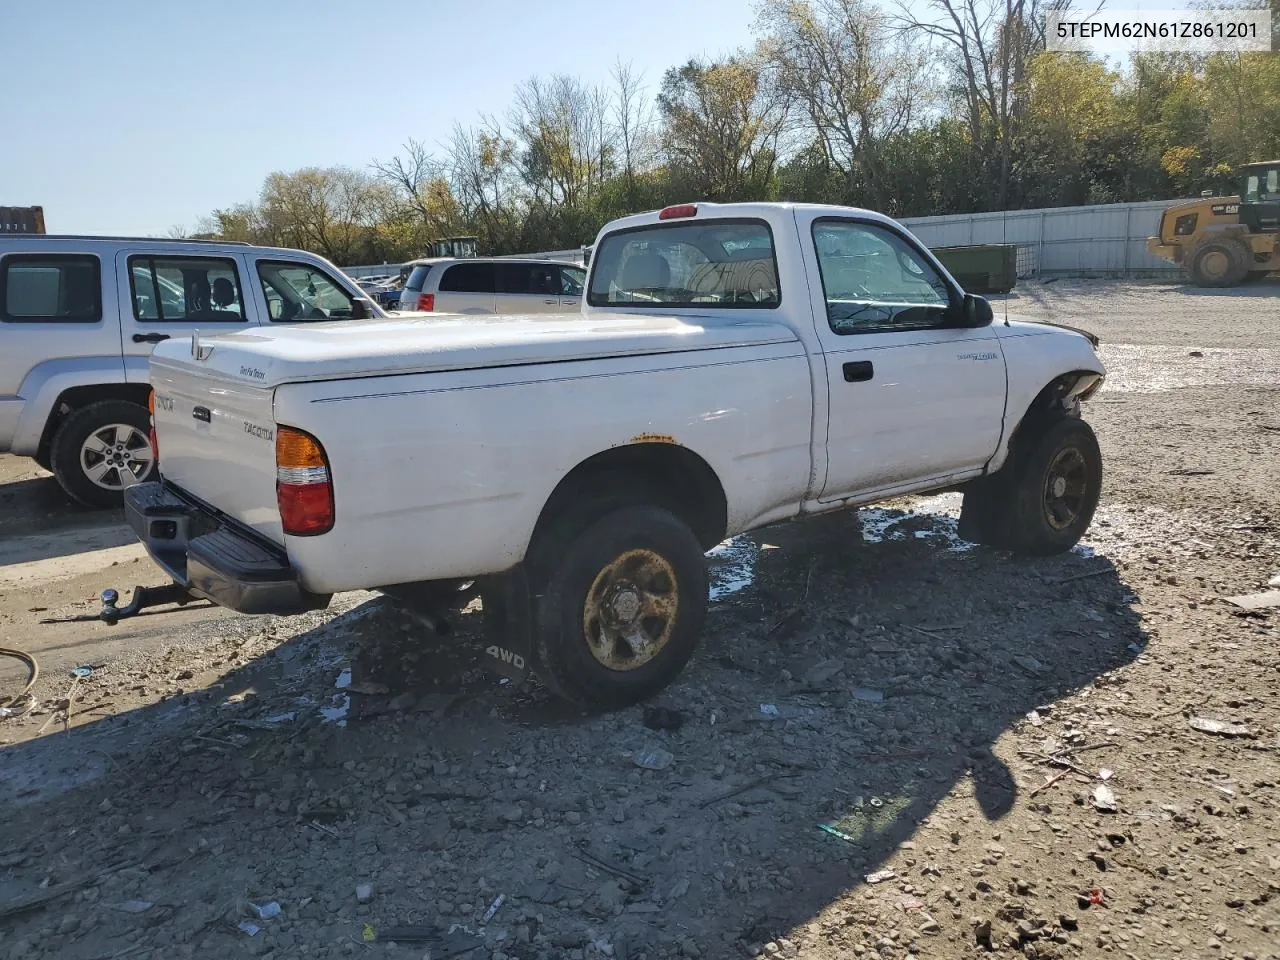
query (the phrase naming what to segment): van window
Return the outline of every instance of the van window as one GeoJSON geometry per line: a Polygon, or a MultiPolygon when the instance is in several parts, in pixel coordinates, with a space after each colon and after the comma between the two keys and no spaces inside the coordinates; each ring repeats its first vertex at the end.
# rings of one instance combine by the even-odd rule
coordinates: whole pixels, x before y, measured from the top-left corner
{"type": "Polygon", "coordinates": [[[448,267],[440,280],[439,292],[495,293],[495,277],[493,263],[459,263],[448,267]]]}
{"type": "Polygon", "coordinates": [[[616,232],[605,236],[593,258],[589,303],[594,306],[620,305],[657,308],[707,306],[746,308],[777,308],[780,304],[780,292],[771,231],[765,222],[757,220],[692,220],[616,232]]]}
{"type": "Polygon", "coordinates": [[[559,292],[557,269],[554,265],[524,264],[495,264],[497,293],[551,296],[557,296],[559,292]]]}
{"type": "Polygon", "coordinates": [[[431,270],[431,265],[417,265],[412,268],[404,285],[405,289],[421,292],[425,287],[427,278],[431,270]]]}
{"type": "Polygon", "coordinates": [[[133,256],[128,262],[132,290],[135,319],[145,322],[181,322],[188,321],[244,323],[245,317],[241,287],[235,262],[229,259],[201,257],[165,257],[133,256]]]}
{"type": "Polygon", "coordinates": [[[561,274],[562,281],[561,294],[569,296],[581,296],[585,282],[586,273],[584,269],[573,267],[561,267],[561,274]]]}
{"type": "Polygon", "coordinates": [[[86,255],[55,255],[15,254],[4,257],[0,267],[0,318],[7,322],[73,322],[92,323],[102,320],[102,311],[99,261],[97,257],[86,255]]]}

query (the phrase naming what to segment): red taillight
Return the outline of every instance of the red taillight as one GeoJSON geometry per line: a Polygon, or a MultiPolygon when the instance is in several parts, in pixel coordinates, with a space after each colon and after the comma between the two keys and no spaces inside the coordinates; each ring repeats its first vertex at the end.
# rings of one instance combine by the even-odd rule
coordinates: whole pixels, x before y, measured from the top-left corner
{"type": "Polygon", "coordinates": [[[680,205],[675,205],[664,208],[659,214],[659,220],[665,220],[692,217],[696,216],[697,212],[697,204],[682,204],[680,205]]]}
{"type": "Polygon", "coordinates": [[[278,427],[276,434],[277,498],[284,533],[294,536],[315,536],[329,531],[334,526],[334,499],[326,455],[318,440],[303,431],[288,427],[278,427]]]}
{"type": "Polygon", "coordinates": [[[424,293],[419,295],[417,303],[417,310],[429,312],[434,310],[434,294],[424,293]]]}
{"type": "Polygon", "coordinates": [[[149,440],[154,460],[157,465],[159,460],[158,440],[155,427],[155,395],[154,390],[150,390],[148,397],[149,427],[149,440]]]}

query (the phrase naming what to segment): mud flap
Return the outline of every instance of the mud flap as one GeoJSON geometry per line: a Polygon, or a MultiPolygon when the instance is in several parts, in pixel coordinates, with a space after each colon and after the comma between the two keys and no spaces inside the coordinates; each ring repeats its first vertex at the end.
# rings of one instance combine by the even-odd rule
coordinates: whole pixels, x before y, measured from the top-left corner
{"type": "Polygon", "coordinates": [[[489,667],[497,673],[515,683],[521,683],[527,679],[532,669],[532,602],[527,574],[521,564],[504,573],[487,579],[481,590],[483,608],[485,653],[489,667]]]}

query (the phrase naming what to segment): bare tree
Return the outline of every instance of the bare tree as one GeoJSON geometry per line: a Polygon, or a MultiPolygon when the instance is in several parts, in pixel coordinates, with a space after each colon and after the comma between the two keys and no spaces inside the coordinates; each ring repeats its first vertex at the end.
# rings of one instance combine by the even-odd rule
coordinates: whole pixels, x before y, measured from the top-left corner
{"type": "Polygon", "coordinates": [[[1017,125],[1025,111],[1025,79],[1030,58],[1045,48],[1045,14],[1050,11],[1065,11],[1073,7],[1073,0],[931,0],[913,7],[901,0],[897,22],[903,30],[919,31],[941,42],[953,57],[949,60],[960,86],[967,124],[973,141],[997,167],[994,201],[1001,207],[1008,206],[1013,143],[1017,125]]]}
{"type": "Polygon", "coordinates": [[[402,201],[413,213],[426,236],[434,236],[451,230],[456,211],[448,185],[446,164],[434,157],[426,145],[411,137],[405,144],[402,153],[385,162],[376,161],[371,165],[381,180],[390,185],[402,201]]]}
{"type": "Polygon", "coordinates": [[[619,59],[616,63],[612,75],[614,82],[612,118],[621,157],[622,170],[626,183],[626,195],[628,206],[634,208],[636,204],[636,175],[638,170],[647,166],[652,154],[650,143],[652,124],[652,109],[646,98],[642,75],[637,74],[630,63],[625,63],[619,59]]]}
{"type": "Polygon", "coordinates": [[[764,0],[757,26],[765,33],[758,50],[776,76],[778,87],[802,108],[808,120],[808,134],[819,143],[827,163],[845,179],[849,193],[857,179],[871,189],[876,207],[889,204],[881,168],[880,143],[909,129],[933,98],[926,56],[906,34],[894,34],[888,16],[866,0],[764,0]]]}

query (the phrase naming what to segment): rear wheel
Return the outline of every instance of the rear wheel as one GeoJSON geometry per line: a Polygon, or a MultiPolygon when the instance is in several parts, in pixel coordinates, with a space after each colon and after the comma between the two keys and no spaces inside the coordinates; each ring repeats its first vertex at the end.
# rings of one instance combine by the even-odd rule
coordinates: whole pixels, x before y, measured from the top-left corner
{"type": "Polygon", "coordinates": [[[534,549],[531,572],[537,596],[534,629],[534,646],[538,673],[554,693],[594,709],[626,706],[655,694],[673,680],[690,659],[698,641],[707,609],[708,583],[702,547],[689,526],[663,507],[640,505],[615,508],[585,523],[571,511],[547,532],[548,543],[534,549]],[[571,533],[558,537],[557,528],[571,533]]]}
{"type": "Polygon", "coordinates": [[[83,505],[98,508],[113,508],[122,506],[124,489],[137,483],[152,479],[155,473],[155,460],[149,440],[149,416],[146,408],[128,401],[107,400],[93,403],[72,412],[56,431],[50,449],[50,468],[65,491],[83,505]]]}
{"type": "Polygon", "coordinates": [[[1252,255],[1242,244],[1229,239],[1219,239],[1201,242],[1193,251],[1189,261],[1189,268],[1192,278],[1198,285],[1210,287],[1227,287],[1237,285],[1245,279],[1252,263],[1252,255]]]}

